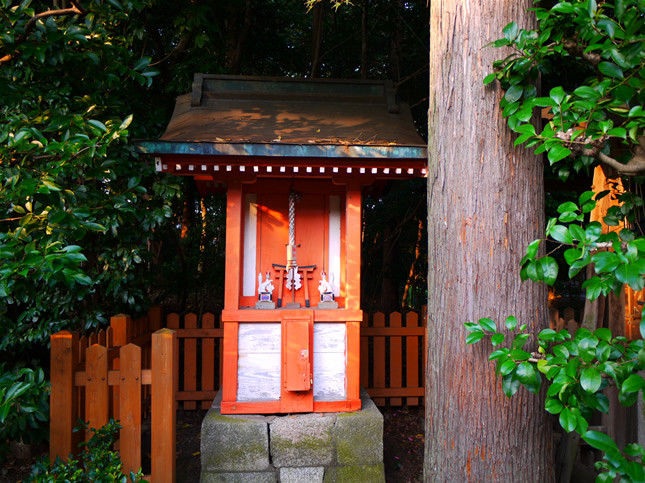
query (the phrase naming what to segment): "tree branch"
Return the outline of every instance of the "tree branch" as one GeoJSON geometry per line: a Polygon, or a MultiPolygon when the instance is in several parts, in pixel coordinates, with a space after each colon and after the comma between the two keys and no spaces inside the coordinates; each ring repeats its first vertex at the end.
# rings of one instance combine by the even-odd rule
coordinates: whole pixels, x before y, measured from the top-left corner
{"type": "Polygon", "coordinates": [[[82,15],[86,13],[85,9],[83,9],[77,1],[71,1],[73,7],[62,9],[53,9],[42,12],[36,15],[30,19],[27,23],[25,27],[25,34],[29,33],[33,29],[35,25],[38,20],[52,16],[77,15],[82,15]]]}

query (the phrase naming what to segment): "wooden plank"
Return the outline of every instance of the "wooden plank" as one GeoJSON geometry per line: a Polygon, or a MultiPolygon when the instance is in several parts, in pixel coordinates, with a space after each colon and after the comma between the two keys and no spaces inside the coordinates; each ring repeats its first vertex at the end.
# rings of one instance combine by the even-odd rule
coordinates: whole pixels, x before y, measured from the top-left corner
{"type": "MultiPolygon", "coordinates": [[[[373,386],[376,388],[382,388],[386,387],[385,356],[385,337],[381,336],[377,336],[373,338],[373,354],[372,358],[373,376],[373,386]]],[[[385,327],[385,314],[378,312],[373,315],[373,326],[376,328],[381,328],[385,327]]],[[[375,399],[374,403],[383,406],[386,402],[382,399],[375,399]]]]}
{"type": "MultiPolygon", "coordinates": [[[[197,342],[196,338],[187,338],[184,342],[184,385],[183,390],[190,391],[196,390],[197,386],[197,342]]],[[[184,325],[186,328],[193,329],[197,328],[197,316],[193,313],[189,313],[184,316],[184,325]]],[[[184,401],[184,409],[188,410],[192,410],[196,409],[196,402],[190,401],[184,401]]]]}
{"type": "MultiPolygon", "coordinates": [[[[223,338],[223,329],[210,327],[208,328],[172,328],[176,333],[176,338],[188,338],[192,337],[197,338],[223,338]]],[[[202,317],[203,322],[204,317],[202,317]]],[[[205,316],[209,314],[205,314],[205,316]]]]}
{"type": "MultiPolygon", "coordinates": [[[[119,347],[124,346],[130,342],[132,338],[133,329],[131,316],[124,314],[119,314],[110,318],[110,326],[113,330],[113,343],[115,347],[119,347]]],[[[111,389],[112,395],[112,413],[115,420],[120,419],[119,406],[119,400],[120,390],[118,386],[116,386],[111,389]]],[[[120,362],[118,357],[116,357],[111,364],[111,368],[115,370],[120,370],[120,362]]]]}
{"type": "Polygon", "coordinates": [[[387,397],[393,398],[398,397],[406,397],[409,399],[417,399],[424,396],[424,389],[421,387],[405,387],[401,388],[366,388],[366,391],[375,401],[377,397],[380,401],[387,397]]]}
{"type": "Polygon", "coordinates": [[[360,328],[361,332],[360,341],[360,385],[363,387],[367,387],[369,383],[368,379],[369,377],[369,340],[365,333],[368,326],[369,318],[368,314],[364,314],[360,328]]]}
{"type": "MultiPolygon", "coordinates": [[[[419,337],[415,336],[408,336],[406,339],[406,385],[408,388],[419,387],[423,388],[423,384],[419,384],[419,371],[418,367],[419,361],[419,351],[418,347],[419,341],[419,337]]],[[[413,312],[408,312],[406,315],[406,327],[418,327],[418,314],[413,312]]],[[[405,403],[409,406],[415,406],[419,405],[419,401],[418,397],[408,397],[405,403]]]]}
{"type": "Polygon", "coordinates": [[[197,391],[178,391],[175,397],[177,401],[184,401],[188,400],[201,401],[208,404],[208,410],[212,405],[212,403],[217,394],[218,391],[195,390],[197,391]]]}
{"type": "Polygon", "coordinates": [[[419,336],[423,336],[425,332],[424,327],[369,327],[361,330],[361,335],[371,337],[377,336],[394,337],[419,336]]]}
{"type": "MultiPolygon", "coordinates": [[[[398,388],[402,387],[402,369],[403,365],[402,352],[402,340],[400,336],[393,336],[389,338],[390,354],[390,363],[389,367],[390,373],[390,379],[389,386],[393,388],[398,388]]],[[[397,312],[390,313],[390,328],[396,328],[401,327],[401,314],[397,312]]],[[[398,406],[402,405],[402,398],[390,398],[390,405],[394,406],[398,406]]]]}
{"type": "MultiPolygon", "coordinates": [[[[224,322],[223,357],[222,402],[231,402],[236,401],[237,395],[237,387],[238,383],[237,378],[238,342],[238,322],[224,322]]],[[[225,405],[222,403],[222,411],[225,411],[225,405]]]]}
{"type": "Polygon", "coordinates": [[[141,380],[141,348],[133,344],[129,344],[120,348],[120,358],[121,362],[120,377],[121,381],[120,386],[120,453],[123,464],[123,473],[127,475],[132,471],[136,472],[141,466],[141,397],[142,393],[141,380]]]}
{"type": "MultiPolygon", "coordinates": [[[[74,382],[75,386],[81,387],[87,385],[87,371],[76,371],[74,375],[74,382]]],[[[108,371],[108,386],[116,386],[120,384],[120,371],[110,370],[112,371],[108,371]]],[[[141,383],[144,385],[151,385],[151,369],[143,369],[141,372],[141,383]]]]}
{"type": "Polygon", "coordinates": [[[156,305],[151,307],[150,308],[148,314],[150,321],[150,331],[153,332],[158,330],[162,328],[163,320],[163,315],[162,308],[156,305]]]}
{"type": "MultiPolygon", "coordinates": [[[[88,429],[99,429],[108,423],[109,415],[108,365],[107,348],[96,344],[87,349],[86,372],[87,379],[86,388],[86,407],[85,412],[89,427],[88,429]]],[[[88,431],[85,438],[89,439],[92,433],[88,431]]]]}
{"type": "MultiPolygon", "coordinates": [[[[215,342],[214,338],[204,336],[201,340],[202,352],[201,387],[202,391],[213,391],[215,388],[215,342]]],[[[207,313],[202,316],[202,327],[201,331],[204,332],[209,329],[214,330],[215,318],[212,313],[207,313]]],[[[209,409],[213,401],[202,400],[202,409],[209,409]]],[[[217,330],[223,334],[223,330],[217,328],[217,330]]]]}
{"type": "Polygon", "coordinates": [[[346,399],[346,355],[347,337],[345,324],[329,323],[314,323],[313,368],[313,384],[314,401],[336,401],[346,399]]]}
{"type": "Polygon", "coordinates": [[[350,321],[346,323],[347,339],[347,394],[346,396],[348,400],[360,400],[360,323],[356,321],[350,321]]]}
{"type": "Polygon", "coordinates": [[[225,297],[224,304],[226,309],[235,309],[239,308],[240,287],[240,279],[241,269],[240,264],[241,256],[243,203],[242,186],[240,182],[233,181],[229,184],[227,194],[226,242],[225,279],[225,297]]]}
{"type": "Polygon", "coordinates": [[[361,409],[361,399],[356,399],[354,400],[332,401],[314,401],[313,411],[322,413],[339,412],[350,412],[355,411],[361,409]]]}
{"type": "Polygon", "coordinates": [[[268,414],[279,413],[281,409],[281,405],[280,401],[249,402],[242,402],[230,401],[228,402],[222,401],[221,408],[223,414],[268,414]]]}
{"type": "Polygon", "coordinates": [[[178,349],[177,340],[172,330],[168,329],[161,329],[152,335],[152,380],[151,409],[151,472],[152,480],[156,483],[164,482],[173,483],[176,478],[175,444],[176,436],[176,404],[175,397],[177,386],[178,349]]]}
{"type": "Polygon", "coordinates": [[[345,306],[347,309],[360,310],[360,282],[361,260],[361,229],[362,225],[361,214],[361,195],[360,186],[356,185],[348,185],[347,190],[345,221],[345,237],[346,251],[345,255],[346,285],[346,299],[345,306]]]}
{"type": "MultiPolygon", "coordinates": [[[[251,310],[245,309],[233,310],[223,309],[220,319],[224,322],[232,322],[243,321],[246,323],[251,323],[256,322],[260,323],[281,321],[283,310],[272,309],[264,309],[251,310]]],[[[318,322],[331,322],[362,321],[363,313],[360,309],[351,310],[340,308],[335,310],[321,309],[314,308],[314,319],[318,322]]]]}
{"type": "Polygon", "coordinates": [[[77,334],[66,331],[61,331],[51,336],[50,369],[51,386],[50,401],[50,444],[49,455],[51,461],[55,461],[56,457],[66,460],[70,453],[76,453],[77,443],[73,429],[76,424],[78,398],[76,389],[73,384],[74,372],[77,366],[79,342],[77,334]]]}

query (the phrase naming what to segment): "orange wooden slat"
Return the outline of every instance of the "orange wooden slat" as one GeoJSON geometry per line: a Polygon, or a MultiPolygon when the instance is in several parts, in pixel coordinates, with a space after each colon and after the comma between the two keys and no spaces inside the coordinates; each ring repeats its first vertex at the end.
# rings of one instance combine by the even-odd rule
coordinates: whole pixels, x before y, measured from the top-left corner
{"type": "Polygon", "coordinates": [[[371,397],[380,399],[386,397],[392,398],[399,397],[408,397],[409,399],[413,398],[417,399],[424,396],[424,389],[421,387],[405,387],[403,388],[366,388],[366,390],[371,397]]]}
{"type": "MultiPolygon", "coordinates": [[[[385,358],[385,337],[379,336],[373,338],[373,359],[372,363],[373,371],[373,384],[375,388],[384,388],[386,385],[385,358]]],[[[373,319],[373,326],[376,328],[385,327],[385,315],[380,312],[374,314],[373,319]]],[[[378,405],[384,405],[385,401],[382,399],[375,399],[374,402],[378,405]]]]}
{"type": "MultiPolygon", "coordinates": [[[[105,347],[96,344],[87,349],[86,358],[86,374],[87,378],[86,389],[86,418],[89,424],[89,429],[93,428],[98,429],[107,424],[109,417],[108,363],[107,350],[105,347]]],[[[92,433],[88,431],[85,437],[89,439],[92,433]]]]}
{"type": "MultiPolygon", "coordinates": [[[[110,326],[113,330],[113,347],[119,347],[128,344],[132,338],[133,328],[131,316],[124,314],[118,314],[110,318],[110,326]]],[[[119,406],[119,400],[120,390],[118,386],[111,388],[112,395],[111,399],[112,413],[115,420],[120,419],[119,406]]],[[[120,362],[117,356],[112,362],[112,369],[116,370],[120,370],[120,362]]]]}
{"type": "MultiPolygon", "coordinates": [[[[418,350],[419,337],[415,336],[408,336],[406,339],[406,351],[407,355],[406,364],[406,387],[410,388],[415,387],[422,387],[424,386],[419,384],[419,372],[418,368],[419,360],[419,348],[418,350]]],[[[418,327],[418,314],[413,312],[408,312],[406,315],[406,327],[418,327]]],[[[419,399],[416,397],[408,397],[406,402],[408,406],[414,406],[419,405],[419,399]]]]}
{"type": "Polygon", "coordinates": [[[160,306],[155,305],[155,306],[150,307],[148,314],[150,320],[150,324],[149,328],[150,332],[156,331],[162,328],[163,320],[163,315],[162,310],[160,306]]]}
{"type": "Polygon", "coordinates": [[[106,334],[104,329],[100,329],[98,333],[97,342],[99,345],[106,346],[106,334]]]}
{"type": "Polygon", "coordinates": [[[346,398],[349,400],[360,400],[360,383],[359,379],[360,365],[360,322],[351,321],[346,323],[347,351],[347,393],[346,398]]]}
{"type": "MultiPolygon", "coordinates": [[[[223,329],[217,328],[172,328],[176,333],[176,337],[180,339],[193,337],[194,338],[223,338],[223,329]]],[[[205,314],[205,316],[209,314],[205,314]]]]}
{"type": "Polygon", "coordinates": [[[167,315],[166,325],[168,329],[179,329],[180,325],[180,318],[179,314],[175,313],[171,313],[167,315]]]}
{"type": "Polygon", "coordinates": [[[51,382],[50,405],[50,460],[55,462],[56,456],[66,460],[69,453],[76,453],[76,443],[75,436],[79,433],[73,433],[73,429],[76,424],[78,399],[77,391],[73,383],[74,372],[77,366],[78,356],[78,334],[62,331],[51,336],[51,346],[50,359],[51,369],[50,374],[51,382]]]}
{"type": "Polygon", "coordinates": [[[345,280],[346,290],[346,299],[345,308],[352,310],[360,310],[360,283],[361,261],[361,229],[362,225],[361,214],[362,207],[360,186],[352,184],[347,186],[345,217],[345,245],[346,249],[345,258],[346,276],[345,280]]]}
{"type": "Polygon", "coordinates": [[[176,403],[175,399],[177,378],[175,373],[178,366],[178,350],[177,341],[172,330],[162,329],[152,335],[152,375],[151,414],[151,478],[155,483],[174,482],[176,465],[175,458],[176,422],[176,403]]]}
{"type": "Polygon", "coordinates": [[[225,283],[226,287],[224,304],[226,309],[235,309],[239,308],[240,285],[241,279],[241,247],[243,219],[243,204],[242,185],[239,181],[234,181],[229,184],[227,194],[226,242],[225,275],[225,283]]]}
{"type": "MultiPolygon", "coordinates": [[[[187,391],[194,391],[197,387],[197,340],[194,338],[187,338],[184,342],[184,385],[183,389],[187,391]]],[[[184,316],[184,325],[186,328],[193,329],[197,328],[197,316],[193,313],[189,313],[184,316]]],[[[192,401],[184,401],[184,409],[188,410],[192,410],[196,409],[196,402],[192,401]]]]}
{"type": "Polygon", "coordinates": [[[368,336],[368,337],[379,336],[391,337],[396,336],[402,337],[411,336],[423,336],[425,332],[424,327],[369,327],[361,330],[361,335],[368,336]]]}
{"type": "Polygon", "coordinates": [[[88,347],[98,343],[98,337],[96,332],[92,332],[89,334],[88,341],[88,347]]]}
{"type": "MultiPolygon", "coordinates": [[[[202,349],[201,387],[202,391],[213,391],[215,388],[215,338],[205,337],[201,339],[202,349]]],[[[202,330],[213,329],[215,324],[215,316],[211,313],[207,313],[202,316],[202,330]]],[[[213,401],[202,400],[202,409],[209,409],[213,401]]]]}
{"type": "Polygon", "coordinates": [[[121,363],[120,376],[120,453],[123,464],[123,472],[127,475],[132,471],[136,472],[141,466],[141,395],[142,391],[141,382],[141,348],[133,344],[129,344],[120,348],[120,359],[121,363]]]}
{"type": "Polygon", "coordinates": [[[360,383],[362,387],[367,387],[369,383],[368,381],[369,375],[369,362],[368,358],[369,340],[365,334],[365,330],[368,326],[369,317],[368,314],[364,314],[363,321],[362,319],[361,323],[360,352],[360,383]]]}
{"type": "Polygon", "coordinates": [[[208,404],[208,407],[204,409],[209,409],[212,405],[212,403],[217,394],[217,391],[196,390],[198,391],[177,391],[175,398],[178,401],[201,401],[208,404]]]}
{"type": "MultiPolygon", "coordinates": [[[[402,388],[402,370],[403,366],[402,353],[402,340],[400,336],[392,336],[389,338],[390,352],[390,366],[389,364],[390,373],[389,386],[393,388],[402,388]]],[[[390,313],[390,328],[396,328],[401,327],[401,314],[397,312],[390,313]]],[[[399,406],[403,403],[401,398],[390,398],[390,405],[395,406],[399,406]]]]}

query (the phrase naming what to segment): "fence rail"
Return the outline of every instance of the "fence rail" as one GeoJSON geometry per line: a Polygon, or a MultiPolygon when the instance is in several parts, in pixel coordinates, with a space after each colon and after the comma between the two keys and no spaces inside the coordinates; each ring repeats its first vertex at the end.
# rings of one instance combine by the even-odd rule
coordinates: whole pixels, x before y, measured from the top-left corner
{"type": "Polygon", "coordinates": [[[112,318],[110,327],[81,338],[75,333],[63,331],[53,335],[51,341],[50,455],[52,461],[57,457],[66,458],[71,453],[75,453],[81,440],[90,436],[72,432],[79,420],[88,422],[90,428],[100,428],[112,418],[119,420],[121,425],[118,443],[125,472],[136,471],[142,466],[141,449],[141,419],[148,411],[151,419],[151,473],[148,479],[154,483],[175,480],[175,437],[177,362],[178,353],[175,333],[168,329],[152,330],[161,325],[161,312],[155,309],[147,317],[133,321],[127,316],[120,315],[112,318]]]}

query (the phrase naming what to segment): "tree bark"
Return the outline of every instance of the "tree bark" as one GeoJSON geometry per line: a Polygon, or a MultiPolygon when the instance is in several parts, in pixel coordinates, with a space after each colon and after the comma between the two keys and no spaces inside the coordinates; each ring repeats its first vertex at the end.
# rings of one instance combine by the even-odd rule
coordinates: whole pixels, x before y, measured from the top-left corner
{"type": "Polygon", "coordinates": [[[547,327],[546,287],[530,282],[520,283],[519,262],[527,244],[544,234],[542,161],[526,149],[513,149],[513,133],[508,129],[498,106],[502,93],[496,83],[484,88],[482,80],[492,69],[492,61],[505,53],[484,45],[502,36],[502,28],[513,19],[524,29],[534,25],[534,16],[525,11],[532,6],[531,0],[483,0],[479,1],[433,0],[431,6],[428,201],[428,350],[426,378],[426,441],[424,471],[424,481],[553,481],[551,422],[543,407],[543,397],[521,389],[511,400],[503,394],[501,381],[487,357],[492,350],[489,341],[466,346],[464,322],[491,316],[501,327],[507,315],[514,315],[534,333],[547,327]]]}
{"type": "Polygon", "coordinates": [[[311,70],[310,74],[311,78],[316,78],[320,77],[322,50],[323,27],[324,25],[323,19],[324,15],[323,5],[320,1],[313,7],[312,26],[312,51],[311,70]]]}

